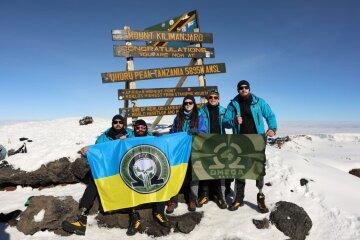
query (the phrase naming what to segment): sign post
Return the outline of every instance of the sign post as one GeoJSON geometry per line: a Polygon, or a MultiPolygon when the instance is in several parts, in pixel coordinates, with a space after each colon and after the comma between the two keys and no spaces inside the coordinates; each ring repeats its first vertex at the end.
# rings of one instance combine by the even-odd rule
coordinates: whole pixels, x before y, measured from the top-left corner
{"type": "Polygon", "coordinates": [[[125,88],[118,90],[118,99],[124,101],[124,107],[119,109],[120,114],[126,118],[130,116],[134,122],[138,117],[147,116],[157,116],[151,127],[154,129],[161,119],[163,115],[172,115],[177,113],[182,105],[170,105],[175,97],[185,97],[188,93],[201,98],[201,104],[206,102],[205,97],[213,90],[217,90],[217,86],[212,86],[206,87],[206,83],[205,74],[211,74],[226,73],[226,68],[224,63],[220,63],[204,64],[203,58],[215,58],[214,48],[202,47],[202,43],[213,43],[213,33],[202,33],[199,29],[197,11],[191,11],[174,18],[150,27],[142,31],[135,31],[125,26],[124,29],[116,29],[112,30],[112,39],[115,41],[125,41],[125,45],[113,45],[113,53],[114,57],[126,57],[126,67],[125,71],[105,72],[101,74],[103,83],[108,83],[125,82],[125,88]],[[135,70],[134,65],[134,57],[143,58],[192,58],[187,66],[183,66],[159,68],[135,70]],[[175,88],[158,88],[136,89],[136,81],[145,80],[149,80],[173,77],[180,77],[175,88]],[[164,106],[154,106],[138,107],[136,101],[139,99],[153,99],[156,98],[167,98],[166,102],[164,106]],[[198,76],[199,87],[182,87],[188,76],[198,76]],[[145,41],[147,45],[132,45],[133,41],[145,41]]]}

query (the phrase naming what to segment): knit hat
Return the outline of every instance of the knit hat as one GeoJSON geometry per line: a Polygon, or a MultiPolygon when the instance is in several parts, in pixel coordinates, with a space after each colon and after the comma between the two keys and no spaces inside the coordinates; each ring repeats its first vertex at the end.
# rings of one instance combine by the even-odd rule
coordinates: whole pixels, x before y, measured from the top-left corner
{"type": "Polygon", "coordinates": [[[249,91],[250,89],[250,85],[248,81],[246,80],[241,80],[237,85],[237,90],[239,90],[242,85],[245,85],[249,87],[249,91]]]}
{"type": "Polygon", "coordinates": [[[183,100],[183,106],[185,102],[185,100],[189,99],[190,100],[195,104],[195,99],[193,95],[188,94],[188,95],[185,96],[183,100]]]}
{"type": "Polygon", "coordinates": [[[217,89],[214,89],[210,91],[208,95],[208,96],[212,95],[216,95],[219,96],[219,93],[217,89]]]}
{"type": "Polygon", "coordinates": [[[125,118],[122,116],[118,114],[116,115],[112,118],[112,121],[115,121],[117,119],[123,121],[121,122],[125,122],[125,118]]]}
{"type": "Polygon", "coordinates": [[[135,121],[134,126],[143,125],[143,126],[147,126],[146,122],[144,120],[140,119],[139,119],[135,121]]]}

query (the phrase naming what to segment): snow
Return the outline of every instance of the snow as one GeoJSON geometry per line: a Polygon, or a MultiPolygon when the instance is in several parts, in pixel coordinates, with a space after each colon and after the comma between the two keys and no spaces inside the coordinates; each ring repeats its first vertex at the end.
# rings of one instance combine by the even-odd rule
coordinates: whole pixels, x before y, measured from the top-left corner
{"type": "Polygon", "coordinates": [[[43,219],[45,214],[45,210],[43,209],[39,211],[38,214],[37,213],[34,217],[34,221],[37,222],[41,222],[43,219]]]}
{"type": "MultiPolygon", "coordinates": [[[[360,168],[360,125],[355,123],[315,123],[294,122],[280,124],[279,136],[290,135],[291,141],[284,144],[281,149],[271,146],[267,147],[267,174],[264,182],[270,182],[272,186],[265,186],[263,190],[269,209],[274,208],[276,201],[289,201],[303,207],[313,221],[313,226],[307,239],[338,239],[355,240],[360,239],[360,179],[348,173],[352,168],[360,168]],[[303,177],[309,181],[307,185],[301,186],[300,181],[303,177]]],[[[95,118],[93,124],[82,126],[78,123],[79,117],[53,120],[6,124],[0,126],[0,143],[8,149],[12,148],[16,149],[21,146],[20,137],[26,137],[34,141],[27,144],[28,153],[19,153],[6,159],[9,163],[24,170],[31,171],[37,169],[42,165],[62,157],[69,157],[72,162],[80,155],[76,152],[83,146],[93,144],[97,136],[109,127],[111,119],[95,118]]],[[[287,237],[273,226],[268,229],[257,230],[251,219],[262,219],[270,214],[260,214],[255,209],[257,189],[254,181],[248,179],[245,195],[245,205],[235,212],[219,209],[212,201],[198,211],[204,211],[204,217],[190,234],[173,233],[160,239],[240,239],[245,240],[264,239],[271,240],[286,239],[287,237]]],[[[50,195],[61,197],[72,196],[78,201],[86,187],[81,183],[71,185],[48,188],[40,190],[27,187],[19,187],[13,192],[0,191],[0,212],[9,212],[16,209],[26,210],[24,204],[29,196],[50,195]]],[[[144,234],[137,234],[133,237],[127,237],[124,229],[113,229],[99,228],[93,216],[88,218],[88,225],[86,235],[86,239],[152,239],[144,234]]],[[[13,239],[85,239],[80,236],[60,237],[51,232],[39,232],[31,236],[27,236],[18,231],[15,227],[7,227],[0,234],[0,239],[7,234],[13,239]]],[[[172,122],[173,116],[167,116],[161,123],[165,131],[172,122]]],[[[182,214],[187,212],[186,204],[180,204],[174,214],[182,214]]],[[[45,213],[40,212],[37,219],[41,220],[45,213]]],[[[150,122],[155,118],[146,118],[150,122]]],[[[5,228],[0,224],[1,229],[5,228]]]]}

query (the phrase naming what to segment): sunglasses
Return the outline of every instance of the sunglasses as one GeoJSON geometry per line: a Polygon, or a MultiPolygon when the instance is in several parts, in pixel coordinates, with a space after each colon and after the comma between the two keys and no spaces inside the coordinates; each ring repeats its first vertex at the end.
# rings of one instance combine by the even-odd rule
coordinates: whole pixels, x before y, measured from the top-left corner
{"type": "Polygon", "coordinates": [[[189,102],[184,102],[183,106],[184,105],[185,106],[189,105],[193,105],[194,103],[191,101],[187,101],[189,102]]]}
{"type": "Polygon", "coordinates": [[[247,86],[241,86],[240,85],[239,90],[248,89],[250,88],[247,86]]]}
{"type": "Polygon", "coordinates": [[[209,96],[208,99],[212,99],[217,100],[220,98],[217,96],[209,96]]]}
{"type": "Polygon", "coordinates": [[[136,131],[137,130],[146,130],[147,128],[147,126],[142,125],[138,125],[134,127],[136,131]]]}
{"type": "Polygon", "coordinates": [[[112,121],[112,122],[114,125],[119,124],[124,124],[123,121],[118,120],[120,121],[114,120],[116,121],[112,121]]]}

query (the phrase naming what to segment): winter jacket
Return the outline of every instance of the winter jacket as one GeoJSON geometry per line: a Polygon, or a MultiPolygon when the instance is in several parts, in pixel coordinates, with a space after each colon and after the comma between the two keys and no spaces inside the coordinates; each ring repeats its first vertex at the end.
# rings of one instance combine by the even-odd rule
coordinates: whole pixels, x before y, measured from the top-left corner
{"type": "MultiPolygon", "coordinates": [[[[173,122],[173,124],[170,130],[170,133],[183,132],[187,132],[190,134],[192,133],[192,129],[190,129],[190,123],[191,119],[185,119],[181,130],[176,129],[176,128],[178,121],[178,117],[176,116],[173,122]]],[[[196,130],[197,133],[207,133],[207,126],[206,126],[204,117],[199,114],[198,121],[198,127],[196,130]]]]}
{"type": "MultiPolygon", "coordinates": [[[[110,129],[111,128],[109,128],[98,137],[95,143],[96,144],[102,143],[114,140],[117,140],[115,139],[110,138],[107,134],[110,129]]],[[[134,133],[131,129],[127,128],[126,129],[127,133],[126,138],[130,138],[134,137],[134,133]]]]}
{"type": "MultiPolygon", "coordinates": [[[[206,133],[210,133],[210,116],[209,111],[207,105],[205,105],[201,107],[198,114],[204,118],[204,123],[206,127],[206,133]]],[[[219,123],[221,131],[221,134],[225,133],[225,128],[230,128],[231,126],[226,123],[228,122],[224,121],[226,109],[223,107],[219,105],[219,123]]]]}
{"type": "MultiPolygon", "coordinates": [[[[269,105],[263,99],[252,94],[253,99],[250,107],[253,118],[256,128],[258,134],[265,134],[265,128],[263,119],[264,117],[268,125],[269,129],[271,129],[275,132],[277,129],[277,123],[276,118],[269,105]]],[[[240,125],[235,122],[235,116],[241,116],[241,112],[239,103],[237,99],[239,95],[238,94],[234,99],[233,98],[227,107],[225,115],[225,120],[226,124],[231,126],[234,134],[240,133],[240,125]]]]}

